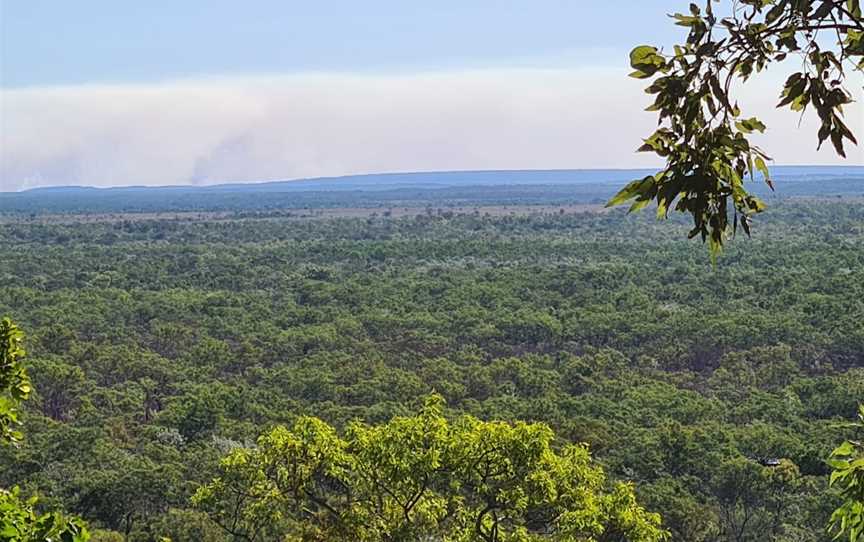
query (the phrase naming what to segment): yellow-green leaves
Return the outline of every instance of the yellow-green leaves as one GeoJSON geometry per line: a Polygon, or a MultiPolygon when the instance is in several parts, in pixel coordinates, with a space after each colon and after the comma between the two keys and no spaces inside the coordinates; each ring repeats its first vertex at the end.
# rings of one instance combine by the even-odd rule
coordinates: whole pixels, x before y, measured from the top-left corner
{"type": "Polygon", "coordinates": [[[735,125],[738,129],[740,131],[746,134],[752,133],[753,131],[764,132],[766,128],[765,124],[758,120],[757,118],[753,117],[754,118],[744,119],[736,121],[735,125]]]}
{"type": "Polygon", "coordinates": [[[314,418],[300,418],[291,430],[280,426],[260,438],[256,448],[236,450],[222,462],[222,475],[197,491],[192,503],[204,510],[232,536],[247,539],[330,540],[382,541],[429,538],[457,541],[589,540],[608,532],[618,534],[633,542],[652,542],[666,539],[659,517],[638,506],[630,486],[618,485],[612,493],[606,491],[603,470],[593,463],[586,448],[567,444],[557,452],[552,431],[544,424],[488,422],[464,415],[451,423],[444,417],[441,397],[432,396],[417,416],[397,417],[381,425],[352,424],[341,438],[330,425],[314,418]]]}
{"type": "Polygon", "coordinates": [[[655,182],[654,176],[647,176],[642,179],[631,182],[622,189],[612,198],[607,202],[606,207],[616,206],[634,198],[638,198],[645,200],[644,196],[650,194],[655,182]]]}
{"type": "Polygon", "coordinates": [[[18,444],[24,435],[15,428],[21,424],[18,418],[20,403],[28,398],[32,390],[29,377],[21,361],[26,354],[23,345],[24,334],[10,318],[0,319],[0,442],[18,444]]]}
{"type": "Polygon", "coordinates": [[[773,186],[771,183],[769,170],[765,162],[762,157],[757,156],[754,161],[756,169],[762,174],[765,180],[773,190],[773,186]]]}
{"type": "Polygon", "coordinates": [[[631,66],[635,71],[630,74],[633,78],[646,78],[652,76],[659,70],[665,69],[666,61],[656,47],[643,45],[633,49],[630,54],[630,62],[631,66]]]}
{"type": "MultiPolygon", "coordinates": [[[[832,514],[829,525],[829,532],[834,534],[833,540],[847,540],[851,542],[859,542],[864,541],[864,444],[860,441],[849,440],[844,442],[833,451],[827,463],[833,468],[830,478],[830,486],[838,489],[843,502],[832,514]]],[[[864,405],[860,405],[858,415],[859,423],[852,425],[860,430],[864,430],[864,405]]]]}
{"type": "Polygon", "coordinates": [[[37,499],[33,498],[27,500],[21,499],[19,487],[13,487],[11,491],[0,489],[0,540],[11,542],[49,541],[78,542],[85,542],[90,539],[90,534],[84,522],[78,518],[67,516],[59,512],[53,512],[41,514],[36,511],[37,499]]]}

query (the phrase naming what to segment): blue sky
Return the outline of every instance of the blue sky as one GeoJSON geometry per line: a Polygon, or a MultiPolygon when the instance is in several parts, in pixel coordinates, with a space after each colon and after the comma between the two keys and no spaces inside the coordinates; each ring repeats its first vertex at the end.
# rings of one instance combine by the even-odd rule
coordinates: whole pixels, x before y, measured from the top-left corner
{"type": "Polygon", "coordinates": [[[622,63],[634,41],[647,42],[670,41],[681,33],[664,16],[677,2],[619,0],[613,1],[542,0],[452,0],[420,1],[374,0],[352,1],[316,0],[299,1],[153,0],[139,2],[97,1],[3,0],[3,85],[8,87],[95,82],[139,82],[200,75],[283,74],[301,72],[410,72],[428,70],[525,66],[571,66],[575,62],[605,65],[622,63]]]}
{"type": "MultiPolygon", "coordinates": [[[[654,156],[632,152],[657,124],[655,115],[641,111],[648,104],[643,82],[627,78],[629,49],[638,44],[670,45],[683,38],[684,29],[674,26],[665,13],[686,10],[688,2],[675,0],[525,0],[349,1],[201,0],[95,1],[0,0],[0,189],[12,190],[49,185],[207,184],[393,171],[656,167],[654,156]]],[[[744,110],[765,120],[770,130],[759,140],[779,164],[864,164],[860,147],[844,163],[826,148],[816,153],[815,121],[773,109],[784,73],[773,73],[747,84],[739,96],[744,110]]],[[[864,110],[857,104],[846,112],[854,132],[864,133],[864,110]]]]}

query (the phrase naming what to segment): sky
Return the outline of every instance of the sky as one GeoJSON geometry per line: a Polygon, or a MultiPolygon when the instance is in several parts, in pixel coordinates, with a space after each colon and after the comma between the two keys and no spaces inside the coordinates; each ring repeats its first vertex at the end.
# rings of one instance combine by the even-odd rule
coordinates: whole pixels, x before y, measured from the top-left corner
{"type": "MultiPolygon", "coordinates": [[[[569,0],[305,1],[150,0],[146,2],[0,0],[0,190],[17,190],[39,186],[76,184],[91,186],[205,184],[397,171],[655,167],[656,158],[633,151],[655,126],[655,115],[641,111],[649,103],[641,82],[627,78],[629,49],[640,44],[670,45],[684,38],[684,29],[674,26],[665,14],[686,9],[687,3],[675,0],[619,0],[612,2],[569,0]]],[[[845,162],[826,149],[816,153],[814,121],[773,109],[784,73],[770,73],[741,88],[741,105],[770,125],[760,142],[779,164],[864,164],[861,148],[853,149],[845,162]]],[[[847,110],[847,122],[856,133],[864,133],[864,108],[857,104],[847,110]]]]}

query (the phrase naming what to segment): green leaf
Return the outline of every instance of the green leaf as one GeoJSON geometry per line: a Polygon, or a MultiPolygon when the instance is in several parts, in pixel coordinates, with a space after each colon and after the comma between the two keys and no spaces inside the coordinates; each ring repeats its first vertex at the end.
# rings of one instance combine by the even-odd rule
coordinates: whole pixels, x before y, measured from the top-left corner
{"type": "Polygon", "coordinates": [[[749,208],[754,212],[761,212],[767,207],[763,201],[759,198],[751,195],[745,200],[749,208]]]}
{"type": "Polygon", "coordinates": [[[678,13],[671,16],[678,22],[674,23],[679,26],[688,27],[692,27],[696,26],[702,22],[700,17],[696,16],[689,16],[678,13]]]}
{"type": "Polygon", "coordinates": [[[636,66],[644,63],[646,60],[651,58],[658,53],[658,49],[653,46],[643,45],[635,47],[631,52],[630,57],[631,65],[636,66]]]}
{"type": "Polygon", "coordinates": [[[808,84],[808,79],[800,73],[793,73],[787,80],[784,86],[784,89],[781,95],[782,98],[776,107],[782,107],[791,103],[802,96],[808,84]]]}
{"type": "Polygon", "coordinates": [[[744,119],[736,122],[735,124],[739,131],[746,133],[752,133],[753,131],[764,132],[766,126],[760,121],[754,117],[749,119],[744,119]]]}
{"type": "Polygon", "coordinates": [[[640,210],[647,206],[652,201],[649,199],[640,199],[633,203],[627,212],[635,212],[640,210]]]}
{"type": "Polygon", "coordinates": [[[635,197],[645,194],[650,186],[654,184],[655,178],[652,176],[648,176],[640,180],[633,181],[627,185],[607,202],[606,208],[622,204],[627,201],[635,197]]]}
{"type": "Polygon", "coordinates": [[[829,0],[823,0],[822,4],[810,15],[811,19],[819,20],[825,17],[831,13],[835,6],[833,1],[829,0]]]}
{"type": "Polygon", "coordinates": [[[834,449],[831,455],[833,457],[842,457],[851,455],[855,453],[855,446],[849,441],[844,441],[841,445],[834,449]]]}
{"type": "Polygon", "coordinates": [[[786,9],[787,3],[785,2],[778,2],[766,15],[765,20],[766,24],[771,24],[779,18],[786,9]]]}
{"type": "Polygon", "coordinates": [[[652,46],[642,45],[633,49],[630,54],[630,66],[636,70],[634,77],[644,78],[649,77],[665,67],[665,59],[658,53],[658,49],[652,46]]]}
{"type": "Polygon", "coordinates": [[[754,160],[754,163],[757,170],[761,172],[765,180],[768,181],[770,180],[770,173],[768,168],[764,160],[760,157],[756,157],[754,160]]]}

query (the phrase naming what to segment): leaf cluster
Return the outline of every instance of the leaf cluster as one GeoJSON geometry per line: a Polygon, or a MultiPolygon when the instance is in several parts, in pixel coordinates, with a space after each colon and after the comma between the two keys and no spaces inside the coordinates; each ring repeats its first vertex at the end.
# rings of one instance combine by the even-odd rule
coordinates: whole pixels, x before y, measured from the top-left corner
{"type": "Polygon", "coordinates": [[[28,398],[32,390],[31,384],[26,370],[21,361],[25,355],[25,351],[22,345],[24,335],[17,325],[8,318],[3,318],[0,322],[0,442],[19,443],[23,437],[22,433],[15,428],[20,425],[19,414],[20,403],[28,398]]]}
{"type": "Polygon", "coordinates": [[[765,132],[766,126],[758,118],[745,116],[734,97],[733,84],[746,82],[752,75],[764,71],[769,65],[795,59],[801,63],[785,82],[777,107],[785,107],[803,114],[808,107],[816,111],[821,122],[818,134],[818,145],[829,139],[838,154],[845,157],[844,141],[858,143],[843,119],[843,107],[853,100],[845,84],[847,72],[864,68],[864,27],[859,0],[736,0],[726,16],[715,14],[717,0],[705,0],[704,9],[691,2],[689,12],[672,14],[675,24],[689,29],[686,41],[668,52],[646,45],[635,47],[630,55],[631,77],[652,80],[645,92],[655,97],[647,110],[657,112],[659,128],[645,140],[639,151],[653,153],[666,162],[662,171],[626,185],[607,205],[617,205],[632,201],[631,212],[656,202],[658,218],[667,216],[670,209],[691,215],[694,223],[689,235],[707,241],[714,257],[721,250],[726,239],[740,228],[749,236],[752,216],[766,208],[763,202],[744,188],[745,179],[759,177],[773,189],[773,183],[766,162],[771,158],[750,140],[751,134],[765,132]],[[825,34],[834,45],[825,46],[825,34]]]}
{"type": "MultiPolygon", "coordinates": [[[[830,483],[831,487],[838,489],[843,502],[832,514],[829,525],[829,531],[834,532],[834,540],[842,539],[851,542],[861,542],[864,538],[864,442],[857,440],[846,440],[832,452],[828,463],[834,469],[830,477],[830,483]]],[[[859,422],[853,426],[864,431],[864,405],[860,405],[858,416],[859,422]]]]}
{"type": "Polygon", "coordinates": [[[85,523],[79,518],[67,516],[59,512],[53,512],[42,514],[36,512],[37,499],[33,498],[26,500],[21,499],[19,488],[15,487],[10,491],[0,489],[0,542],[36,542],[47,541],[70,542],[85,542],[91,538],[85,523]]]}
{"type": "Polygon", "coordinates": [[[222,461],[222,475],[198,490],[192,501],[232,535],[247,540],[346,540],[371,541],[432,539],[468,542],[474,540],[493,542],[543,540],[627,540],[641,542],[666,540],[658,514],[649,513],[636,503],[632,486],[621,482],[608,489],[602,469],[592,462],[585,446],[565,445],[556,451],[553,432],[544,424],[485,422],[467,415],[450,422],[443,416],[443,399],[432,395],[417,416],[395,418],[378,426],[352,422],[341,438],[331,426],[313,417],[301,417],[290,430],[280,426],[260,438],[256,447],[235,450],[222,461]]]}

